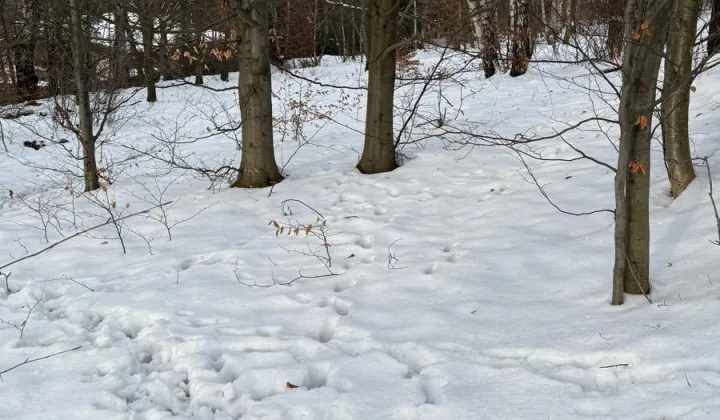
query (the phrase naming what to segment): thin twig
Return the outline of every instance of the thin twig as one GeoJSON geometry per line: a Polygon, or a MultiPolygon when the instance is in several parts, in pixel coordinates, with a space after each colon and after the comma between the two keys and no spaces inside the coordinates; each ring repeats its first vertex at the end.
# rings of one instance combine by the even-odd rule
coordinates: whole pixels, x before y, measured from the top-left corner
{"type": "Polygon", "coordinates": [[[78,350],[83,346],[77,346],[77,347],[70,349],[58,352],[45,356],[31,359],[29,358],[25,359],[24,361],[2,371],[0,371],[0,380],[2,380],[2,375],[11,371],[21,366],[31,363],[51,358],[52,357],[66,353],[78,350]]]}
{"type": "Polygon", "coordinates": [[[620,363],[622,364],[617,364],[601,366],[600,365],[599,369],[605,369],[621,367],[627,367],[630,365],[626,363],[620,363]]]}

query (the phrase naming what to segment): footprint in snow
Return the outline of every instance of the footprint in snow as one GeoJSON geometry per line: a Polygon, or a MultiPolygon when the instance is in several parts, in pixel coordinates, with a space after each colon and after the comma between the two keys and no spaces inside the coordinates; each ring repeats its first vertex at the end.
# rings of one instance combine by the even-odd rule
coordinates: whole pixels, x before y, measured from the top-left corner
{"type": "Polygon", "coordinates": [[[330,306],[337,315],[343,316],[347,316],[350,311],[350,304],[347,300],[334,296],[332,296],[327,298],[323,299],[318,303],[318,307],[324,308],[330,306]]]}

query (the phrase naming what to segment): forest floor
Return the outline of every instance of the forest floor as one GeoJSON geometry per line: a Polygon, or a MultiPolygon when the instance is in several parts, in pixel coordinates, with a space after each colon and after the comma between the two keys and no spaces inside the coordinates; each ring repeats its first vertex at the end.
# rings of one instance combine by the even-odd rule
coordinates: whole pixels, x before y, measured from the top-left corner
{"type": "MultiPolygon", "coordinates": [[[[404,147],[405,163],[391,174],[361,175],[355,168],[363,139],[363,91],[322,87],[277,72],[273,77],[278,123],[276,155],[288,178],[270,191],[229,189],[225,181],[214,186],[191,171],[172,170],[152,156],[165,156],[169,140],[193,166],[237,166],[236,140],[219,135],[191,142],[215,132],[212,117],[220,124],[237,119],[236,94],[185,86],[160,89],[158,103],[146,104],[142,96],[111,125],[100,163],[114,179],[105,192],[81,195],[57,185],[73,185],[67,170],[78,166],[61,145],[50,143],[36,151],[22,144],[37,139],[27,128],[57,139],[64,135],[38,115],[51,104],[43,101],[32,116],[2,121],[9,153],[0,152],[0,266],[89,226],[169,200],[166,229],[160,209],[121,222],[125,254],[112,224],[3,270],[12,274],[0,290],[0,372],[29,359],[54,355],[5,372],[0,383],[0,419],[204,420],[257,419],[411,420],[542,419],[716,419],[720,410],[720,248],[709,241],[718,238],[705,167],[679,200],[671,200],[659,143],[653,143],[651,211],[653,303],[638,295],[619,307],[609,306],[613,257],[613,219],[608,211],[581,217],[563,214],[548,203],[515,153],[500,147],[458,147],[459,135],[451,136],[428,124],[412,131],[418,142],[404,147]],[[304,141],[281,123],[299,114],[304,141]],[[299,235],[277,235],[272,221],[299,227],[299,235]],[[301,114],[291,105],[302,98],[308,108],[301,114]]],[[[502,75],[485,81],[477,70],[430,88],[418,111],[424,115],[445,115],[445,125],[511,137],[518,133],[543,136],[597,114],[612,119],[615,98],[587,92],[598,81],[583,67],[546,64],[517,79],[502,75]]],[[[549,197],[564,210],[582,212],[613,208],[613,171],[587,160],[559,161],[577,156],[567,144],[555,139],[537,145],[548,160],[525,160],[549,197]]],[[[710,156],[720,148],[720,70],[700,75],[691,98],[691,134],[694,156],[710,156]]],[[[615,165],[617,128],[597,127],[569,132],[564,139],[588,154],[615,165]]],[[[301,70],[306,77],[348,87],[365,83],[362,63],[327,60],[322,67],[301,70]]],[[[418,85],[399,88],[399,109],[419,92],[418,85]]],[[[438,52],[420,52],[421,72],[437,62],[438,52]]],[[[720,158],[709,158],[715,185],[720,185],[720,158]]],[[[236,73],[227,84],[209,76],[207,85],[218,89],[236,84],[236,73]]]]}

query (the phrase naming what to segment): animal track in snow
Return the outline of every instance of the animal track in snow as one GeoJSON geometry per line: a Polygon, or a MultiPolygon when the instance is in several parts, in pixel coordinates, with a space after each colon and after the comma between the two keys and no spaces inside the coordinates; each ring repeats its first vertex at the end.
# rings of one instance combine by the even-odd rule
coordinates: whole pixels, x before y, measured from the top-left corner
{"type": "Polygon", "coordinates": [[[333,288],[333,292],[340,293],[348,289],[353,287],[357,284],[357,280],[347,279],[349,280],[340,281],[335,284],[333,288]]]}
{"type": "Polygon", "coordinates": [[[334,336],[337,330],[338,318],[337,316],[328,316],[325,320],[321,328],[317,338],[320,343],[326,343],[330,341],[334,336]]]}

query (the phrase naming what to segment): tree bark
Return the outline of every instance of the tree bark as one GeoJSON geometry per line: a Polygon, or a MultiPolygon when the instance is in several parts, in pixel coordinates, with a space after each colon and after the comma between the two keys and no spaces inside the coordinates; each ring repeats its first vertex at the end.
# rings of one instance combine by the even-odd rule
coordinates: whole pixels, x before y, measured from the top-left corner
{"type": "Polygon", "coordinates": [[[391,171],[397,167],[393,131],[393,121],[394,111],[393,107],[395,83],[396,59],[396,51],[393,46],[398,41],[398,18],[400,3],[396,0],[372,0],[369,7],[370,45],[368,61],[368,92],[364,147],[361,159],[357,166],[360,172],[367,174],[381,173],[391,171]]]}
{"type": "Polygon", "coordinates": [[[18,96],[21,100],[31,99],[35,97],[39,79],[35,71],[34,52],[36,44],[38,23],[40,22],[37,6],[33,0],[24,0],[22,4],[23,12],[21,28],[12,48],[16,75],[16,88],[18,96]]]}
{"type": "Polygon", "coordinates": [[[128,76],[127,59],[127,49],[126,51],[127,41],[126,36],[127,16],[125,0],[114,0],[114,20],[115,24],[113,44],[113,52],[110,60],[111,62],[110,67],[115,88],[127,87],[128,76]]]}
{"type": "Polygon", "coordinates": [[[79,126],[77,132],[83,151],[83,166],[85,191],[93,191],[100,187],[95,154],[95,140],[93,129],[92,111],[89,96],[89,91],[87,49],[88,41],[85,36],[81,13],[83,5],[81,0],[70,0],[71,29],[72,35],[72,48],[73,70],[76,88],[76,102],[79,120],[79,126]]]}
{"type": "Polygon", "coordinates": [[[620,57],[622,51],[624,31],[623,17],[625,0],[610,0],[609,3],[610,11],[611,15],[608,24],[608,34],[606,44],[606,49],[609,60],[614,60],[620,57]]]}
{"type": "MultiPolygon", "coordinates": [[[[228,20],[223,25],[223,44],[222,51],[230,51],[230,44],[232,36],[232,23],[228,20]]],[[[229,81],[229,73],[231,57],[227,57],[223,56],[220,69],[220,77],[222,81],[229,81]]],[[[221,15],[223,19],[229,19],[230,15],[230,6],[228,3],[229,0],[221,0],[221,15]]]]}
{"type": "Polygon", "coordinates": [[[720,52],[720,0],[713,0],[713,5],[710,23],[709,26],[709,33],[707,47],[709,57],[720,52]]]}
{"type": "Polygon", "coordinates": [[[689,112],[690,90],[692,79],[692,55],[699,12],[701,5],[701,0],[674,0],[673,15],[671,19],[665,66],[665,72],[662,93],[661,116],[664,155],[672,196],[676,198],[681,194],[696,176],[691,155],[689,135],[689,112]]]}
{"type": "Polygon", "coordinates": [[[147,92],[147,102],[156,102],[157,98],[155,74],[155,66],[153,50],[154,48],[154,17],[150,7],[145,7],[140,16],[140,21],[142,34],[143,50],[144,74],[144,79],[147,92]]]}
{"type": "Polygon", "coordinates": [[[274,154],[272,111],[268,0],[233,0],[233,6],[238,16],[238,34],[239,98],[242,127],[242,153],[238,179],[233,183],[232,187],[251,188],[261,188],[276,184],[283,179],[277,166],[274,154]]]}
{"type": "Polygon", "coordinates": [[[525,74],[529,67],[529,62],[534,48],[528,22],[529,12],[529,0],[510,0],[512,27],[512,42],[510,76],[515,77],[525,74]]]}
{"type": "Polygon", "coordinates": [[[619,111],[621,133],[617,171],[615,179],[615,258],[614,262],[612,304],[623,304],[624,293],[637,294],[649,294],[651,290],[649,271],[649,255],[650,233],[649,224],[650,150],[653,112],[662,50],[666,40],[672,0],[628,0],[625,13],[625,41],[622,72],[622,86],[619,111]]]}

